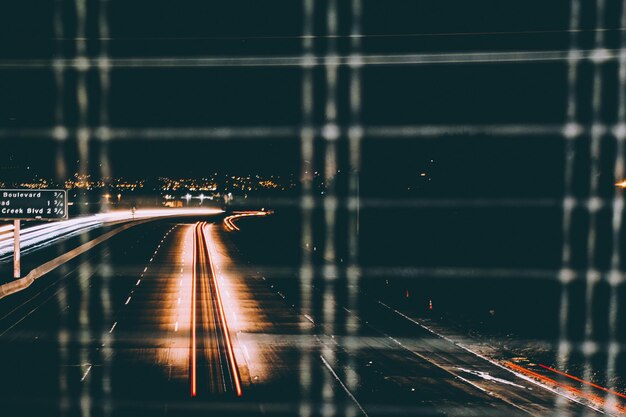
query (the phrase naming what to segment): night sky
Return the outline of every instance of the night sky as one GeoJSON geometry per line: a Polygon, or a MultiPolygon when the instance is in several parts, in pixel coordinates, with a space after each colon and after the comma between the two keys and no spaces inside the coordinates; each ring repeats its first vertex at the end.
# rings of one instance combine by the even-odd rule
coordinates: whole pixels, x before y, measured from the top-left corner
{"type": "MultiPolygon", "coordinates": [[[[0,167],[14,167],[25,175],[56,176],[59,154],[63,155],[66,174],[79,170],[76,134],[80,126],[96,131],[102,126],[127,133],[124,139],[114,139],[105,146],[112,175],[132,177],[201,175],[216,171],[301,175],[300,130],[303,124],[302,99],[303,69],[297,66],[277,67],[242,66],[166,68],[162,67],[111,68],[106,89],[97,65],[82,72],[68,67],[57,79],[50,65],[52,58],[199,58],[233,56],[300,56],[303,52],[303,2],[290,0],[278,1],[132,1],[86,2],[83,41],[75,1],[62,1],[63,24],[55,25],[55,2],[26,0],[6,4],[0,17],[0,59],[15,66],[0,68],[0,167]],[[277,136],[181,139],[175,129],[231,128],[284,128],[294,133],[277,136]],[[49,137],[48,130],[57,125],[67,127],[68,137],[61,145],[49,137]],[[168,129],[172,133],[153,141],[140,137],[145,129],[168,129]],[[87,104],[82,117],[79,102],[81,82],[85,89],[87,104]],[[33,68],[26,65],[36,59],[45,64],[33,68]],[[106,9],[105,25],[97,18],[106,9]]],[[[566,61],[506,64],[404,65],[363,66],[361,73],[362,91],[360,122],[364,127],[375,127],[520,124],[562,126],[565,122],[568,94],[566,61]]],[[[401,138],[365,138],[362,149],[363,185],[365,192],[403,194],[410,186],[428,195],[494,195],[500,192],[523,196],[561,196],[563,179],[563,138],[559,135],[538,137],[454,134],[412,141],[401,138]],[[430,184],[420,185],[418,175],[428,169],[430,184]]],[[[394,1],[394,8],[381,1],[364,0],[360,52],[373,55],[447,52],[564,50],[570,46],[569,1],[508,3],[497,1],[394,1]]],[[[326,1],[315,1],[312,52],[321,57],[334,48],[339,55],[350,55],[352,19],[347,1],[338,7],[337,36],[328,37],[326,1]]],[[[609,60],[600,67],[606,77],[600,121],[615,124],[617,63],[609,60]]],[[[581,62],[578,81],[579,123],[591,123],[592,63],[581,62]]],[[[351,121],[349,107],[350,68],[343,66],[337,72],[337,124],[346,131],[351,121]]],[[[314,105],[311,123],[318,131],[325,123],[325,104],[327,96],[325,67],[313,68],[314,105]]],[[[577,40],[581,49],[594,47],[595,9],[583,2],[581,30],[577,40]]],[[[617,2],[607,2],[605,47],[618,48],[620,38],[617,2]]],[[[91,136],[87,169],[95,177],[101,174],[101,142],[91,136]]],[[[313,168],[323,170],[323,157],[318,160],[313,168]]],[[[345,148],[340,165],[347,166],[345,148]]],[[[580,138],[583,154],[587,138],[580,138]]],[[[325,150],[320,143],[318,157],[325,150]]],[[[583,156],[579,167],[587,166],[583,156]]]]}

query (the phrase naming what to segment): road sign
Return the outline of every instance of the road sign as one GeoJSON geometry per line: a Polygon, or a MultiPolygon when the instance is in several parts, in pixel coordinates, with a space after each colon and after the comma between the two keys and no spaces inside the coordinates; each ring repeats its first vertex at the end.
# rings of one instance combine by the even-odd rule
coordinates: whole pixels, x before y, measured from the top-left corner
{"type": "Polygon", "coordinates": [[[67,190],[47,190],[19,189],[0,189],[0,220],[12,220],[14,223],[14,278],[20,278],[21,274],[20,261],[20,220],[63,220],[68,218],[67,190]]]}
{"type": "Polygon", "coordinates": [[[0,189],[0,219],[5,220],[64,220],[68,218],[67,197],[67,190],[29,189],[0,189]]]}

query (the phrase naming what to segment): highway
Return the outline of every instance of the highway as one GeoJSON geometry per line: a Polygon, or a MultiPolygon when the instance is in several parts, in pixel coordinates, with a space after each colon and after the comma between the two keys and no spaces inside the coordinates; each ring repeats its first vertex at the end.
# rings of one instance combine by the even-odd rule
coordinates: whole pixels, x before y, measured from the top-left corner
{"type": "MultiPolygon", "coordinates": [[[[509,369],[429,331],[417,321],[369,294],[360,294],[358,302],[351,302],[334,282],[313,282],[296,275],[291,278],[275,277],[252,264],[230,237],[234,233],[246,233],[245,226],[232,216],[225,224],[219,216],[195,218],[167,218],[137,225],[117,235],[36,281],[30,288],[0,300],[0,356],[3,360],[0,388],[1,416],[274,416],[601,416],[598,404],[583,404],[574,391],[545,386],[522,370],[509,369]]],[[[62,239],[54,241],[46,251],[64,252],[72,243],[62,239]]],[[[35,249],[23,257],[26,265],[35,265],[42,255],[35,249]]]]}
{"type": "MultiPolygon", "coordinates": [[[[51,242],[100,228],[135,221],[165,217],[169,217],[185,215],[193,215],[214,214],[221,211],[217,209],[142,209],[134,211],[128,210],[120,210],[76,217],[65,221],[29,225],[27,221],[20,234],[22,251],[26,251],[49,245],[51,242]]],[[[13,247],[13,224],[0,226],[0,259],[5,259],[12,255],[13,247]]]]}

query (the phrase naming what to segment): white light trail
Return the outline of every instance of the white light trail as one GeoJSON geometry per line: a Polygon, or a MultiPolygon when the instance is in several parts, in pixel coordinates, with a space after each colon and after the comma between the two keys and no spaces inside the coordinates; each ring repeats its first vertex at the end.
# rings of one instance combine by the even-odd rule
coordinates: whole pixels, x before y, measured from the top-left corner
{"type": "MultiPolygon", "coordinates": [[[[22,248],[24,252],[43,246],[60,239],[76,235],[100,227],[133,221],[133,214],[130,210],[124,211],[115,211],[74,218],[64,221],[41,224],[23,228],[20,235],[22,248]]],[[[134,221],[167,217],[209,215],[221,213],[221,209],[145,209],[135,210],[134,221]]],[[[13,249],[13,225],[0,227],[0,259],[12,255],[13,249]]]]}

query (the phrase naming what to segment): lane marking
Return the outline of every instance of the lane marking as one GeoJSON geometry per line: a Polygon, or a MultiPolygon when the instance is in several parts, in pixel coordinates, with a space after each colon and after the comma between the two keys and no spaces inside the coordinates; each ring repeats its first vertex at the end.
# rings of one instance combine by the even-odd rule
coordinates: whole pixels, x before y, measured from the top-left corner
{"type": "Polygon", "coordinates": [[[456,369],[460,370],[466,373],[482,378],[482,379],[496,383],[500,383],[513,386],[524,389],[528,389],[526,387],[505,379],[492,376],[490,373],[481,371],[467,369],[465,368],[457,367],[456,369]]]}
{"type": "Polygon", "coordinates": [[[248,350],[246,346],[242,344],[242,349],[243,347],[244,354],[247,360],[249,361],[251,360],[250,357],[248,350]]]}
{"type": "Polygon", "coordinates": [[[92,368],[92,364],[91,366],[90,364],[86,371],[83,375],[80,381],[83,382],[85,380],[92,368]]]}
{"type": "MultiPolygon", "coordinates": [[[[441,369],[462,381],[491,396],[492,394],[487,390],[477,385],[455,373],[453,373],[446,369],[440,366],[433,362],[428,361],[428,360],[412,350],[405,346],[399,341],[391,336],[390,336],[385,333],[375,329],[373,329],[385,336],[390,340],[404,349],[410,353],[417,356],[426,361],[441,369]]],[[[364,322],[360,317],[344,307],[345,310],[350,314],[355,316],[359,321],[364,322]]],[[[310,322],[317,326],[313,320],[306,312],[303,316],[307,318],[310,322]]],[[[524,410],[514,404],[508,402],[499,397],[495,397],[508,403],[514,407],[524,411],[524,410]]],[[[333,335],[327,336],[331,338],[334,343],[339,347],[341,347],[333,335]]],[[[322,343],[320,339],[316,336],[317,339],[322,343]]],[[[320,356],[323,361],[324,361],[324,357],[320,356]]],[[[266,281],[266,277],[261,278],[266,281]]],[[[270,285],[272,289],[275,285],[270,285]]],[[[368,325],[367,320],[364,324],[368,325]]],[[[331,368],[329,368],[332,373],[333,372],[331,368]]],[[[411,391],[415,391],[414,387],[411,391]]],[[[340,384],[342,382],[339,380],[340,384]]],[[[314,286],[311,287],[315,288],[314,286]]]]}
{"type": "Polygon", "coordinates": [[[319,356],[321,360],[325,366],[333,376],[335,379],[341,386],[346,393],[352,400],[360,410],[364,416],[369,417],[367,413],[355,397],[335,372],[330,365],[322,355],[319,356]]]}
{"type": "MultiPolygon", "coordinates": [[[[558,396],[560,396],[578,404],[603,413],[602,411],[590,405],[585,403],[574,397],[563,393],[520,372],[518,372],[500,363],[470,349],[461,344],[456,342],[448,337],[440,334],[433,330],[429,327],[421,323],[392,307],[379,300],[378,303],[388,309],[416,325],[424,329],[434,335],[456,346],[477,357],[482,359],[491,364],[509,372],[522,379],[546,390],[558,396]]],[[[497,397],[519,409],[519,407],[513,403],[509,402],[498,396],[497,397]]],[[[477,385],[469,383],[475,387],[477,385]]],[[[432,363],[436,365],[433,361],[432,363]]]]}
{"type": "Polygon", "coordinates": [[[118,322],[117,321],[115,322],[114,323],[109,331],[109,333],[112,333],[117,325],[118,322]]]}
{"type": "Polygon", "coordinates": [[[566,377],[582,383],[615,395],[626,399],[626,395],[607,388],[601,386],[596,384],[589,381],[584,380],[577,377],[569,374],[550,367],[542,364],[537,364],[541,367],[545,369],[566,377]]]}

